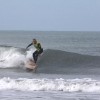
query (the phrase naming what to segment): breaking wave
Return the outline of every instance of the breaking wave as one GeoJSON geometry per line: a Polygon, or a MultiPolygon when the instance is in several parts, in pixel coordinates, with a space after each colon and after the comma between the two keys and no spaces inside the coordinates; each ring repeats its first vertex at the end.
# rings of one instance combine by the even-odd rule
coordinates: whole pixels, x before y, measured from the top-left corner
{"type": "MultiPolygon", "coordinates": [[[[93,73],[97,73],[98,70],[99,72],[100,74],[100,71],[98,69],[99,67],[100,69],[100,57],[98,56],[83,55],[75,53],[68,52],[57,50],[53,50],[47,49],[49,50],[44,50],[44,52],[42,56],[40,57],[39,58],[37,63],[38,67],[38,72],[43,73],[68,73],[72,72],[76,73],[80,72],[81,74],[81,72],[85,73],[85,74],[90,72],[93,73]],[[97,71],[96,69],[97,68],[97,71]]],[[[19,67],[25,66],[24,65],[25,61],[29,58],[31,57],[32,59],[32,54],[34,51],[34,49],[31,49],[26,51],[25,49],[19,48],[8,46],[0,46],[0,68],[19,67]]]]}
{"type": "Polygon", "coordinates": [[[27,51],[24,49],[15,47],[7,46],[0,46],[0,68],[4,68],[15,67],[19,67],[23,66],[25,62],[28,57],[31,57],[31,55],[34,50],[27,51]]]}
{"type": "Polygon", "coordinates": [[[91,78],[75,79],[61,79],[63,78],[57,79],[31,79],[23,78],[13,79],[5,77],[6,78],[1,78],[0,81],[0,90],[13,90],[28,91],[57,91],[72,92],[100,92],[100,81],[89,79],[91,78]]]}

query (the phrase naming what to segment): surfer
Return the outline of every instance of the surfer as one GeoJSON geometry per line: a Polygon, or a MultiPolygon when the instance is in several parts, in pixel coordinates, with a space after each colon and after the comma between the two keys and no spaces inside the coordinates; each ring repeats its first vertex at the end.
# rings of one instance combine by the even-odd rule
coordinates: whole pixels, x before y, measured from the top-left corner
{"type": "Polygon", "coordinates": [[[31,46],[33,45],[36,49],[37,50],[33,53],[33,57],[35,64],[37,61],[38,57],[42,52],[43,54],[43,48],[42,48],[40,43],[38,43],[36,39],[33,39],[32,43],[27,46],[26,49],[31,46]]]}

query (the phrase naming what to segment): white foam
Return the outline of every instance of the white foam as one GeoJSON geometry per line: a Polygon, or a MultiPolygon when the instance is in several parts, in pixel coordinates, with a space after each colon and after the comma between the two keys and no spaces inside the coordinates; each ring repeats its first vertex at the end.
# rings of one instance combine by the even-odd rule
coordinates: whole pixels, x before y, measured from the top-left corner
{"type": "Polygon", "coordinates": [[[31,49],[30,50],[26,52],[26,56],[25,54],[20,52],[21,51],[17,49],[19,48],[10,47],[8,48],[4,47],[2,48],[1,46],[0,51],[0,68],[14,67],[19,67],[23,66],[28,58],[32,58],[32,54],[34,51],[35,50],[31,49]]]}
{"type": "Polygon", "coordinates": [[[33,58],[33,51],[34,53],[36,49],[28,49],[30,50],[26,51],[27,55],[26,53],[26,58],[29,59],[29,58],[33,58]]]}
{"type": "Polygon", "coordinates": [[[100,81],[89,79],[84,79],[86,78],[80,79],[69,79],[71,80],[63,79],[32,79],[20,78],[16,79],[6,78],[1,78],[0,81],[0,90],[13,90],[28,91],[57,91],[72,92],[100,92],[100,81]]]}

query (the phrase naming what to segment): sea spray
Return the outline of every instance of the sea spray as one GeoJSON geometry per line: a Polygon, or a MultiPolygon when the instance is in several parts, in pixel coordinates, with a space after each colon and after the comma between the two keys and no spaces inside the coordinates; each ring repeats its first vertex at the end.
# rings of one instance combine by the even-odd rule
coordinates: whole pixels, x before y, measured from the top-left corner
{"type": "Polygon", "coordinates": [[[13,47],[9,46],[0,46],[0,68],[4,68],[15,67],[19,67],[23,66],[26,61],[28,58],[32,58],[32,53],[35,51],[33,49],[27,50],[20,48],[13,47]]]}

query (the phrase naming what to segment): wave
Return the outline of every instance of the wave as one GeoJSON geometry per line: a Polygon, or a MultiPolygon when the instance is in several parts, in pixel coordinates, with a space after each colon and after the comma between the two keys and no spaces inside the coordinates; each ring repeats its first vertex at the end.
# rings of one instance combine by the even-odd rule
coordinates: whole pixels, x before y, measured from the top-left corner
{"type": "Polygon", "coordinates": [[[100,56],[96,56],[84,55],[75,53],[69,52],[58,50],[52,50],[48,49],[50,50],[45,50],[44,53],[39,61],[38,60],[39,71],[42,72],[46,71],[48,73],[64,73],[62,74],[67,73],[73,73],[71,72],[78,73],[82,73],[86,74],[90,72],[94,74],[95,73],[100,73],[100,71],[97,69],[100,68],[100,56]]]}
{"type": "Polygon", "coordinates": [[[18,66],[22,65],[21,64],[25,59],[24,50],[22,49],[9,46],[0,46],[0,68],[14,67],[18,66]]]}
{"type": "Polygon", "coordinates": [[[32,54],[34,51],[34,49],[32,50],[33,49],[27,50],[23,48],[14,47],[10,46],[5,46],[1,45],[0,48],[0,68],[9,68],[13,67],[11,68],[16,67],[20,67],[24,66],[25,63],[28,58],[32,58],[32,54]]]}
{"type": "MultiPolygon", "coordinates": [[[[39,58],[37,63],[38,67],[37,71],[41,73],[69,73],[73,72],[76,73],[81,72],[85,73],[85,74],[90,72],[93,73],[97,73],[97,70],[99,74],[100,72],[98,69],[99,67],[100,69],[100,57],[98,56],[83,55],[75,53],[67,52],[59,50],[54,50],[46,49],[48,50],[44,50],[44,52],[42,56],[40,57],[39,58]]],[[[25,49],[21,48],[14,47],[10,46],[0,46],[0,68],[8,68],[13,67],[11,68],[19,67],[23,67],[24,65],[24,64],[28,58],[32,58],[32,54],[34,51],[34,49],[30,49],[26,51],[25,49]]]]}
{"type": "Polygon", "coordinates": [[[100,92],[100,81],[94,80],[89,78],[77,79],[60,79],[62,78],[58,79],[31,79],[23,78],[13,79],[5,77],[6,78],[1,78],[0,81],[0,90],[13,90],[28,91],[57,91],[72,92],[100,92]]]}

